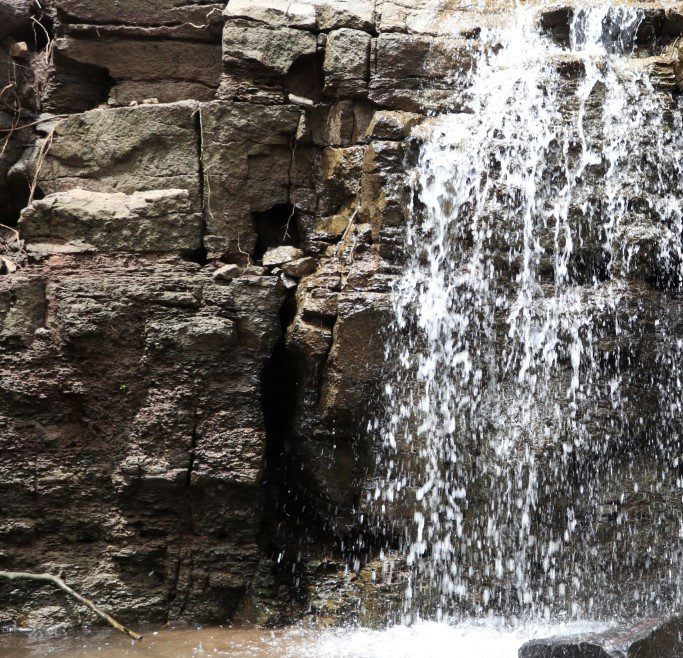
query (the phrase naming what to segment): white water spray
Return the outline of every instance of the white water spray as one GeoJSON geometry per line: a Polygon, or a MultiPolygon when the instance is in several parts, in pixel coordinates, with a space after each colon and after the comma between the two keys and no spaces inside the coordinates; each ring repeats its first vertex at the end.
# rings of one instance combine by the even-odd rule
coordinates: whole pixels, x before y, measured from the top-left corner
{"type": "Polygon", "coordinates": [[[393,509],[411,509],[402,542],[411,574],[405,609],[406,618],[500,611],[535,615],[634,612],[674,604],[680,575],[681,479],[679,474],[681,341],[675,337],[682,275],[683,193],[681,114],[659,60],[637,44],[644,13],[637,8],[600,5],[575,10],[569,22],[569,46],[556,45],[538,28],[537,15],[520,6],[510,27],[481,33],[475,68],[467,80],[469,112],[435,117],[415,168],[413,220],[407,230],[408,264],[394,295],[395,328],[387,357],[393,368],[386,390],[388,413],[382,425],[385,476],[374,496],[390,517],[393,509]]]}

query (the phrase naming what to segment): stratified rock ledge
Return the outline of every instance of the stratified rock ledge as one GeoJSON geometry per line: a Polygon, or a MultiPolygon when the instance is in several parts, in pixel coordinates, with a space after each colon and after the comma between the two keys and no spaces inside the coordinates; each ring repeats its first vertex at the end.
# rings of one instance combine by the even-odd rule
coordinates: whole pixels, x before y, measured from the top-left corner
{"type": "Polygon", "coordinates": [[[680,658],[683,654],[683,616],[651,619],[634,626],[620,626],[602,633],[534,640],[524,645],[519,652],[519,658],[680,658]]]}

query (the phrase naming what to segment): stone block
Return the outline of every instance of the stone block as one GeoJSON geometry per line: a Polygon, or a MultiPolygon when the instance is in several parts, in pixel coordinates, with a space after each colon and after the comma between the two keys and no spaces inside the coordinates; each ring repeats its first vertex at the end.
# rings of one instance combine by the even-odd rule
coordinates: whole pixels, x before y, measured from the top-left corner
{"type": "Polygon", "coordinates": [[[325,83],[324,92],[327,96],[341,98],[361,98],[367,95],[371,38],[367,33],[357,30],[341,29],[331,32],[328,36],[326,43],[324,65],[325,83]]]}
{"type": "Polygon", "coordinates": [[[246,70],[252,70],[258,73],[285,76],[296,60],[307,55],[314,55],[317,50],[317,36],[310,32],[285,27],[273,29],[257,24],[226,22],[223,34],[223,64],[229,69],[237,65],[246,70]]]}
{"type": "Polygon", "coordinates": [[[210,257],[252,255],[256,244],[257,236],[251,213],[265,211],[277,205],[286,203],[289,199],[293,139],[300,121],[301,112],[296,106],[264,106],[255,112],[252,104],[218,101],[201,106],[202,144],[202,158],[204,170],[204,195],[206,219],[206,231],[205,244],[210,257]]]}
{"type": "Polygon", "coordinates": [[[201,207],[199,175],[198,103],[186,102],[89,111],[56,121],[51,127],[45,126],[45,139],[36,146],[32,168],[37,169],[38,188],[46,195],[75,188],[99,192],[121,192],[129,194],[139,191],[166,189],[187,189],[190,212],[198,212],[201,207]]]}
{"type": "Polygon", "coordinates": [[[106,252],[129,252],[133,253],[160,252],[188,253],[198,251],[202,245],[203,220],[200,213],[191,211],[188,190],[156,190],[131,194],[96,192],[77,189],[55,193],[33,203],[22,212],[19,227],[22,237],[30,242],[85,243],[106,252]]]}
{"type": "Polygon", "coordinates": [[[297,2],[286,0],[231,0],[224,12],[226,19],[248,19],[276,28],[286,27],[304,30],[327,31],[342,28],[349,28],[371,32],[375,25],[375,3],[371,0],[301,0],[297,2]]]}
{"type": "Polygon", "coordinates": [[[55,41],[58,71],[61,58],[83,65],[95,66],[105,69],[114,82],[109,98],[111,103],[122,105],[155,97],[163,103],[187,99],[206,101],[213,99],[220,82],[222,66],[220,45],[208,42],[193,42],[170,39],[133,39],[115,35],[92,38],[60,38],[55,41]]]}
{"type": "Polygon", "coordinates": [[[298,248],[290,246],[282,246],[268,250],[264,255],[263,260],[263,265],[267,267],[281,265],[299,259],[303,256],[303,252],[298,248]]]}

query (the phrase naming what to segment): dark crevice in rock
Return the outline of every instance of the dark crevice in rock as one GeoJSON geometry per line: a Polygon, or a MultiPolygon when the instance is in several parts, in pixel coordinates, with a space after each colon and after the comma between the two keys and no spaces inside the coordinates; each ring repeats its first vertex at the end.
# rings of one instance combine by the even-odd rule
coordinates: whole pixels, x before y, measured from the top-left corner
{"type": "Polygon", "coordinates": [[[268,249],[286,245],[301,248],[302,241],[299,229],[296,208],[290,203],[276,204],[270,209],[263,212],[252,212],[252,219],[258,237],[253,256],[255,260],[260,260],[268,249]]]}
{"type": "Polygon", "coordinates": [[[36,50],[40,52],[45,50],[52,45],[55,37],[55,26],[54,17],[48,11],[42,10],[34,14],[33,18],[34,22],[32,26],[32,37],[34,41],[36,50]]]}
{"type": "Polygon", "coordinates": [[[44,95],[45,101],[43,107],[45,111],[56,113],[77,113],[87,111],[107,102],[111,90],[114,86],[115,82],[106,69],[95,65],[77,62],[66,57],[58,52],[54,52],[54,69],[49,75],[46,83],[44,95]]]}
{"type": "Polygon", "coordinates": [[[191,443],[189,453],[189,461],[188,465],[186,481],[186,485],[188,488],[191,487],[192,475],[195,461],[196,457],[197,439],[197,418],[195,412],[195,416],[194,423],[192,428],[191,437],[191,443]]]}
{"type": "MultiPolygon", "coordinates": [[[[303,475],[292,457],[291,446],[298,382],[295,358],[286,347],[286,332],[296,313],[295,295],[292,291],[284,301],[280,313],[281,336],[264,368],[261,379],[261,399],[266,432],[266,446],[262,478],[262,508],[261,539],[263,552],[269,561],[267,580],[273,579],[294,594],[298,548],[297,534],[299,539],[305,535],[298,526],[305,523],[304,509],[297,495],[299,484],[295,481],[303,475]]],[[[275,587],[271,582],[271,589],[275,587]]]]}
{"type": "Polygon", "coordinates": [[[208,261],[207,254],[207,250],[205,246],[205,238],[207,230],[207,219],[206,215],[207,211],[205,195],[205,176],[203,154],[204,145],[203,142],[203,129],[201,107],[199,107],[194,114],[194,122],[196,134],[197,157],[198,167],[198,196],[200,201],[202,222],[201,231],[201,246],[196,251],[185,255],[185,260],[191,261],[201,265],[206,265],[208,261]]]}
{"type": "Polygon", "coordinates": [[[170,617],[173,604],[178,595],[178,587],[180,578],[181,564],[181,558],[179,555],[175,565],[175,567],[171,585],[169,592],[169,597],[168,606],[166,609],[165,614],[164,623],[168,624],[170,620],[170,617]]]}

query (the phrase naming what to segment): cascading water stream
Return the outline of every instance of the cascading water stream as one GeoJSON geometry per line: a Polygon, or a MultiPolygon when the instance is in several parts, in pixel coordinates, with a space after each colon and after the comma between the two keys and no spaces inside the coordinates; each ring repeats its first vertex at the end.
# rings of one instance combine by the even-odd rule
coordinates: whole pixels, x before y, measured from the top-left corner
{"type": "Polygon", "coordinates": [[[481,32],[475,66],[466,81],[469,111],[434,117],[413,173],[414,208],[405,239],[409,262],[394,295],[395,324],[387,355],[391,367],[385,391],[387,414],[377,422],[385,446],[380,469],[385,475],[373,495],[387,522],[403,529],[403,548],[410,572],[404,619],[498,612],[538,616],[631,613],[675,605],[681,578],[680,374],[683,352],[677,332],[682,274],[683,190],[681,113],[676,97],[655,77],[655,59],[636,42],[644,13],[636,7],[596,5],[575,10],[569,24],[569,47],[555,44],[539,29],[537,13],[520,6],[509,28],[481,32]],[[662,505],[638,507],[639,486],[662,505]],[[657,541],[658,558],[647,551],[657,541]]]}

